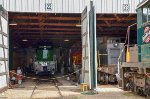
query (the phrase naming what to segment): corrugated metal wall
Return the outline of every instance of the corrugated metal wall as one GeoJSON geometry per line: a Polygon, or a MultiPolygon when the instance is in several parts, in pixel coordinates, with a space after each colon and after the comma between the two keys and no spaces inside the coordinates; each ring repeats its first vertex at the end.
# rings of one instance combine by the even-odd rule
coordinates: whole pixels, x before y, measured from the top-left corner
{"type": "MultiPolygon", "coordinates": [[[[0,0],[0,4],[2,4],[4,8],[8,10],[9,11],[26,12],[42,12],[59,13],[81,13],[83,9],[84,9],[86,4],[87,4],[89,0],[0,0]]],[[[99,13],[134,13],[137,11],[135,11],[137,4],[143,0],[93,0],[96,7],[96,12],[99,13]]]]}
{"type": "Polygon", "coordinates": [[[136,13],[136,9],[137,5],[143,0],[95,0],[95,4],[97,12],[98,13],[136,13]]]}
{"type": "Polygon", "coordinates": [[[7,74],[9,74],[8,71],[8,26],[7,15],[7,11],[5,11],[0,5],[0,92],[3,88],[7,87],[7,74]]]}

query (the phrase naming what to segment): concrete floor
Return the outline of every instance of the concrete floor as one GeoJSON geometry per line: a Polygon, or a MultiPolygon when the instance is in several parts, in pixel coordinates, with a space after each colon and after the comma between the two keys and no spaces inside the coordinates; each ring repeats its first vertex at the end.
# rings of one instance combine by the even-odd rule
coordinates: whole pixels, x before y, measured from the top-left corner
{"type": "MultiPolygon", "coordinates": [[[[42,82],[38,84],[36,90],[34,92],[32,99],[146,99],[143,97],[141,97],[130,92],[126,92],[119,89],[114,86],[110,85],[100,86],[98,88],[98,94],[92,95],[85,95],[80,93],[82,93],[79,88],[81,87],[79,86],[73,85],[72,83],[64,79],[59,79],[58,88],[60,89],[60,93],[57,88],[58,87],[55,87],[54,83],[46,82],[42,82]]],[[[23,85],[18,88],[9,89],[5,92],[0,94],[0,99],[30,99],[31,94],[36,83],[35,81],[31,80],[26,80],[26,81],[23,85]]]]}

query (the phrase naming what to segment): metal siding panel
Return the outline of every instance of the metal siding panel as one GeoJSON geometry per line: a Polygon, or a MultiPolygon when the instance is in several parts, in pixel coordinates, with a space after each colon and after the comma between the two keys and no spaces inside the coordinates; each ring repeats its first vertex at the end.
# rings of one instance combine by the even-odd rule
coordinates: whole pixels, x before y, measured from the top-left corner
{"type": "Polygon", "coordinates": [[[41,12],[45,12],[45,4],[46,4],[45,0],[40,0],[40,10],[41,12]]]}
{"type": "Polygon", "coordinates": [[[39,0],[35,0],[37,1],[34,0],[35,5],[34,7],[34,11],[37,12],[38,12],[40,8],[39,7],[39,0]]]}
{"type": "MultiPolygon", "coordinates": [[[[50,3],[52,3],[48,1],[50,0],[44,0],[42,1],[44,5],[44,10],[42,11],[46,12],[50,12],[52,11],[47,11],[45,7],[45,4],[50,3]]],[[[42,7],[43,9],[43,4],[42,7]]]]}
{"type": "Polygon", "coordinates": [[[69,12],[73,12],[73,0],[72,1],[70,0],[69,3],[69,9],[70,7],[69,12]]]}
{"type": "Polygon", "coordinates": [[[82,3],[82,2],[83,1],[79,0],[80,4],[80,13],[81,13],[83,8],[82,3]]]}
{"type": "Polygon", "coordinates": [[[72,0],[71,4],[72,2],[72,6],[71,9],[72,7],[72,12],[76,11],[77,13],[76,8],[76,3],[77,5],[76,0],[72,0]]]}
{"type": "MultiPolygon", "coordinates": [[[[82,11],[88,3],[91,0],[0,0],[0,4],[2,4],[8,11],[12,11],[29,12],[42,12],[59,13],[81,13],[82,11]],[[52,10],[50,11],[46,11],[45,8],[45,3],[52,3],[52,10]]],[[[93,0],[95,5],[96,11],[98,13],[136,13],[135,9],[136,9],[137,4],[143,0],[93,0]],[[130,11],[128,12],[124,12],[123,9],[123,4],[130,4],[130,11]]]]}
{"type": "Polygon", "coordinates": [[[129,0],[130,9],[129,13],[134,12],[135,6],[133,2],[135,0],[129,0]],[[132,5],[134,6],[131,6],[132,5]]]}
{"type": "Polygon", "coordinates": [[[28,7],[30,8],[27,8],[33,11],[33,0],[29,0],[28,3],[28,7]]]}
{"type": "Polygon", "coordinates": [[[69,6],[69,1],[67,0],[65,0],[65,4],[63,5],[65,5],[65,9],[64,13],[68,12],[69,11],[68,7],[69,9],[68,4],[69,6]]]}
{"type": "Polygon", "coordinates": [[[21,11],[22,7],[22,0],[18,0],[16,6],[16,11],[21,11]]]}
{"type": "Polygon", "coordinates": [[[60,11],[62,12],[62,6],[59,4],[63,1],[61,0],[57,0],[57,11],[55,12],[60,11]]]}
{"type": "Polygon", "coordinates": [[[60,4],[62,8],[62,14],[64,11],[65,7],[64,6],[64,2],[65,4],[64,0],[62,0],[62,3],[60,4]]]}
{"type": "MultiPolygon", "coordinates": [[[[11,0],[10,3],[10,11],[14,9],[12,9],[13,4],[13,0],[11,0]]],[[[8,10],[8,9],[7,8],[7,10],[8,10]]]]}
{"type": "MultiPolygon", "coordinates": [[[[123,4],[128,4],[129,4],[128,0],[123,0],[123,3],[121,6],[123,7],[123,4]]],[[[123,13],[126,13],[124,10],[123,13]]],[[[130,7],[130,9],[131,9],[131,8],[130,7]]],[[[122,8],[122,10],[123,10],[123,9],[122,8]]],[[[128,13],[128,12],[127,11],[127,13],[128,13]]]]}
{"type": "Polygon", "coordinates": [[[4,76],[0,76],[0,88],[6,87],[7,85],[6,75],[2,75],[4,76]]]}
{"type": "Polygon", "coordinates": [[[78,0],[75,0],[74,3],[75,7],[74,8],[74,12],[76,13],[80,11],[80,9],[79,11],[80,7],[78,3],[78,0]]]}
{"type": "Polygon", "coordinates": [[[118,5],[117,10],[117,12],[121,13],[122,11],[122,4],[121,0],[118,0],[118,4],[116,5],[118,5]]]}
{"type": "Polygon", "coordinates": [[[4,0],[3,1],[3,7],[6,8],[6,7],[5,4],[6,6],[6,1],[4,0]]]}
{"type": "Polygon", "coordinates": [[[107,5],[108,9],[107,7],[108,12],[113,12],[113,4],[112,6],[113,0],[109,0],[108,3],[108,7],[107,5]]]}
{"type": "Polygon", "coordinates": [[[5,66],[5,62],[4,61],[0,61],[0,73],[2,73],[6,72],[5,66]]]}
{"type": "Polygon", "coordinates": [[[117,13],[117,0],[113,0],[113,13],[117,13]]]}
{"type": "Polygon", "coordinates": [[[52,4],[52,13],[56,12],[55,11],[55,1],[53,0],[49,0],[52,4]]]}
{"type": "Polygon", "coordinates": [[[52,7],[53,5],[53,10],[55,13],[57,9],[56,4],[57,6],[57,0],[54,0],[52,7]]]}
{"type": "Polygon", "coordinates": [[[69,3],[68,5],[69,1],[70,0],[64,0],[67,2],[65,3],[66,7],[65,13],[68,12],[69,12],[69,6],[68,8],[69,3]]]}
{"type": "Polygon", "coordinates": [[[96,0],[92,3],[94,3],[96,12],[99,10],[97,9],[98,7],[97,8],[98,2],[97,0],[96,0]]]}
{"type": "Polygon", "coordinates": [[[21,11],[25,12],[26,8],[26,4],[25,0],[22,0],[22,7],[21,11]]]}
{"type": "Polygon", "coordinates": [[[106,8],[107,2],[107,0],[104,0],[104,12],[102,13],[107,12],[106,8]]]}
{"type": "Polygon", "coordinates": [[[58,10],[56,12],[60,13],[63,12],[63,7],[62,6],[63,0],[57,0],[57,4],[58,10]]]}
{"type": "Polygon", "coordinates": [[[63,4],[62,2],[63,6],[62,4],[63,9],[63,13],[62,11],[63,14],[66,10],[66,0],[63,0],[63,4]]]}
{"type": "Polygon", "coordinates": [[[83,0],[82,5],[83,5],[82,10],[84,9],[86,5],[85,4],[85,0],[83,0]]]}
{"type": "Polygon", "coordinates": [[[102,13],[104,12],[104,1],[106,0],[101,0],[102,6],[101,14],[102,13]]]}
{"type": "Polygon", "coordinates": [[[80,4],[80,0],[78,0],[79,10],[80,14],[81,12],[82,6],[80,4]]]}
{"type": "Polygon", "coordinates": [[[101,5],[100,8],[101,9],[100,12],[101,10],[100,14],[102,11],[102,0],[101,0],[100,5],[101,5]]]}

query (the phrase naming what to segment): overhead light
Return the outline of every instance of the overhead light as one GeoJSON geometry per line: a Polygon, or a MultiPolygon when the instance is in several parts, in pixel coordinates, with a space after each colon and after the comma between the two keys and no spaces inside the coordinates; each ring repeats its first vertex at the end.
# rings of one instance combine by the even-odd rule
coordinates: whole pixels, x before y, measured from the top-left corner
{"type": "Polygon", "coordinates": [[[9,25],[13,26],[17,25],[17,24],[14,20],[10,22],[9,25]]]}
{"type": "Polygon", "coordinates": [[[79,24],[76,24],[76,27],[81,27],[83,25],[79,24]]]}
{"type": "Polygon", "coordinates": [[[21,40],[24,42],[29,41],[26,39],[21,40]]]}
{"type": "Polygon", "coordinates": [[[8,25],[15,26],[18,24],[16,23],[11,23],[8,25]]]}
{"type": "Polygon", "coordinates": [[[63,41],[67,42],[70,40],[66,39],[63,41]]]}

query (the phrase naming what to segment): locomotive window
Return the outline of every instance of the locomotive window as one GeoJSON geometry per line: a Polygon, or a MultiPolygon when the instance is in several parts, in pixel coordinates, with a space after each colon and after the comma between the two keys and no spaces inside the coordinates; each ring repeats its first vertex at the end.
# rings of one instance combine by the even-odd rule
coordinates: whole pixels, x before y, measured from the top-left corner
{"type": "Polygon", "coordinates": [[[150,21],[150,5],[148,8],[148,21],[150,21]]]}
{"type": "Polygon", "coordinates": [[[147,18],[148,20],[147,16],[148,10],[147,8],[143,8],[143,23],[147,22],[148,21],[147,18]]]}

